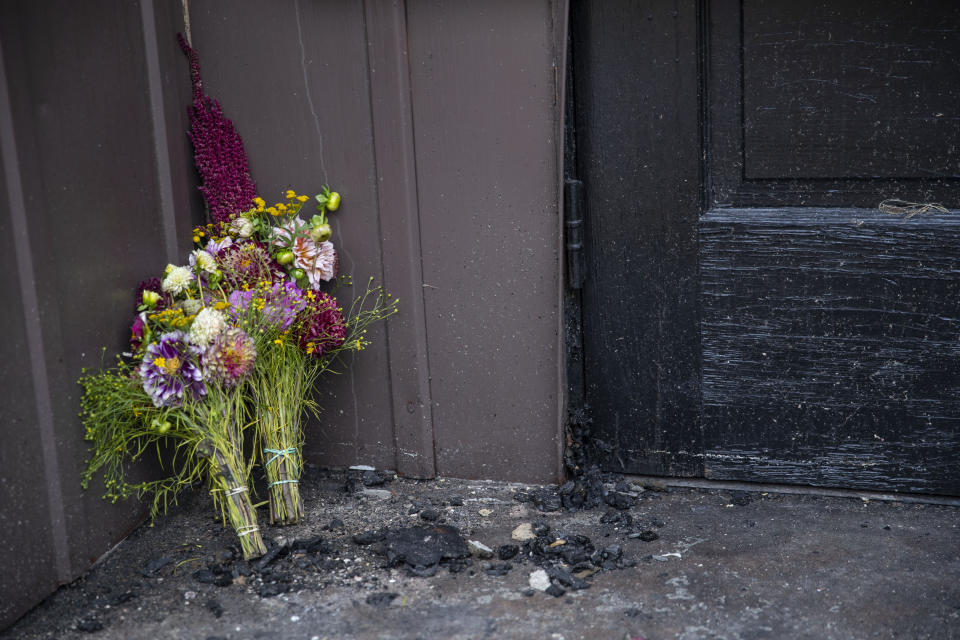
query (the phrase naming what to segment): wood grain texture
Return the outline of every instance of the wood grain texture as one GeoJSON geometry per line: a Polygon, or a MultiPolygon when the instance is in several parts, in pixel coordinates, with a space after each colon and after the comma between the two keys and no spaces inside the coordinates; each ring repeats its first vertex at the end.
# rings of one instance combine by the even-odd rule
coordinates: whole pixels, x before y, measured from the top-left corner
{"type": "Polygon", "coordinates": [[[593,436],[604,466],[609,470],[666,475],[700,475],[699,343],[696,227],[701,186],[698,89],[697,2],[671,4],[604,1],[575,3],[572,19],[578,172],[586,187],[587,282],[583,291],[583,352],[587,402],[594,416],[593,436]]]}
{"type": "Polygon", "coordinates": [[[927,215],[908,220],[867,210],[778,209],[774,210],[716,210],[706,215],[700,225],[703,316],[703,414],[706,477],[947,494],[960,493],[960,355],[957,340],[960,317],[960,215],[927,215]]]}
{"type": "Polygon", "coordinates": [[[389,321],[387,328],[393,408],[396,470],[405,476],[432,477],[436,474],[431,396],[424,302],[421,241],[410,81],[405,3],[388,0],[368,0],[364,5],[370,69],[370,90],[379,208],[390,212],[380,216],[381,251],[384,263],[384,282],[389,291],[403,301],[403,312],[389,321]]]}
{"type": "Polygon", "coordinates": [[[557,121],[563,111],[556,101],[551,1],[482,2],[410,0],[407,11],[426,316],[438,474],[544,482],[559,480],[559,340],[560,214],[558,210],[557,121]]]}

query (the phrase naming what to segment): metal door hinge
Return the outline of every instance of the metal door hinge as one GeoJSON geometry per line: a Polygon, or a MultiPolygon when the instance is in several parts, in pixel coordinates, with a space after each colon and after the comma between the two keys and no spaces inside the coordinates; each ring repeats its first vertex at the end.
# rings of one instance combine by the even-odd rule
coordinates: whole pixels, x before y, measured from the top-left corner
{"type": "Polygon", "coordinates": [[[568,178],[565,182],[565,216],[565,242],[568,286],[573,289],[581,289],[585,279],[585,262],[583,252],[583,235],[584,187],[582,181],[568,178]]]}

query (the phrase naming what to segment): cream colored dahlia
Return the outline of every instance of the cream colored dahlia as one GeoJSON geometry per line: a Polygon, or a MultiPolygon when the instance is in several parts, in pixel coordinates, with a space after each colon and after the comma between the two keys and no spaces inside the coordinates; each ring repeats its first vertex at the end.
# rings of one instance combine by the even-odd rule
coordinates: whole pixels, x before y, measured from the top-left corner
{"type": "Polygon", "coordinates": [[[172,293],[174,295],[178,295],[190,286],[194,279],[194,273],[187,267],[179,266],[175,266],[169,270],[162,282],[161,287],[164,292],[172,293]]]}
{"type": "Polygon", "coordinates": [[[224,315],[220,311],[210,308],[204,308],[199,312],[194,320],[189,333],[189,339],[191,343],[201,347],[207,347],[226,327],[226,323],[224,315]]]}
{"type": "Polygon", "coordinates": [[[190,263],[198,268],[208,273],[213,273],[217,271],[217,265],[213,256],[202,248],[192,251],[190,263]]]}

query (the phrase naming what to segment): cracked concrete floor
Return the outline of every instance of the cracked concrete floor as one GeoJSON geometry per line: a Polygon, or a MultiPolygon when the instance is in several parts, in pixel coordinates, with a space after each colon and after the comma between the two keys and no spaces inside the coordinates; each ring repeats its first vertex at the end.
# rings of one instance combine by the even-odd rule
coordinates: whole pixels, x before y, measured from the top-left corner
{"type": "Polygon", "coordinates": [[[320,536],[329,544],[320,559],[288,557],[277,561],[265,575],[238,576],[226,587],[196,581],[195,571],[231,555],[232,535],[215,520],[206,495],[191,495],[154,527],[141,527],[83,578],[62,588],[4,633],[0,638],[114,639],[385,638],[685,639],[715,638],[736,639],[960,638],[960,511],[956,507],[844,498],[685,488],[646,490],[629,510],[634,527],[599,522],[607,507],[588,511],[543,513],[512,498],[524,485],[444,479],[433,481],[397,480],[381,487],[390,497],[345,493],[342,474],[309,468],[303,488],[307,517],[298,527],[264,529],[274,539],[302,539],[320,536]],[[458,574],[442,569],[432,578],[411,577],[403,568],[388,568],[373,546],[355,545],[351,536],[365,530],[423,524],[416,507],[436,509],[442,521],[492,548],[511,542],[511,533],[519,524],[544,522],[558,535],[586,534],[598,549],[617,543],[636,565],[591,576],[591,587],[554,597],[539,591],[529,596],[529,575],[538,568],[520,557],[511,560],[512,569],[504,576],[487,575],[480,560],[458,574]],[[641,529],[654,530],[660,538],[648,542],[626,536],[641,529]],[[143,574],[145,564],[160,557],[171,561],[151,575],[143,574]],[[280,595],[261,596],[264,582],[281,584],[280,595]]]}

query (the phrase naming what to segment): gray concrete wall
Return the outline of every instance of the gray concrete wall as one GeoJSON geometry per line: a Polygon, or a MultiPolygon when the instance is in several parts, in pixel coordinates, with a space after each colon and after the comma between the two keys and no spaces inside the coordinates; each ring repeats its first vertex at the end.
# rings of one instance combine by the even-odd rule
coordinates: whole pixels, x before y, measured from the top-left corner
{"type": "MultiPolygon", "coordinates": [[[[277,199],[286,188],[313,194],[326,182],[344,194],[334,227],[343,267],[360,285],[371,275],[401,299],[401,314],[371,332],[372,345],[342,374],[322,381],[323,419],[308,428],[307,457],[320,465],[370,464],[418,477],[445,476],[551,482],[561,475],[559,184],[561,61],[563,1],[485,2],[191,0],[190,25],[208,93],[219,100],[243,137],[261,196],[277,199]]],[[[0,373],[6,393],[0,425],[0,557],[6,570],[0,591],[0,627],[5,626],[56,586],[75,578],[144,517],[140,505],[104,503],[96,486],[83,494],[78,483],[86,456],[75,381],[82,367],[97,367],[105,345],[108,360],[125,345],[133,287],[168,262],[180,262],[188,249],[190,227],[204,218],[187,133],[188,66],[173,37],[184,28],[181,3],[174,0],[41,1],[0,3],[0,203],[0,285],[7,305],[1,322],[0,373]]]]}

